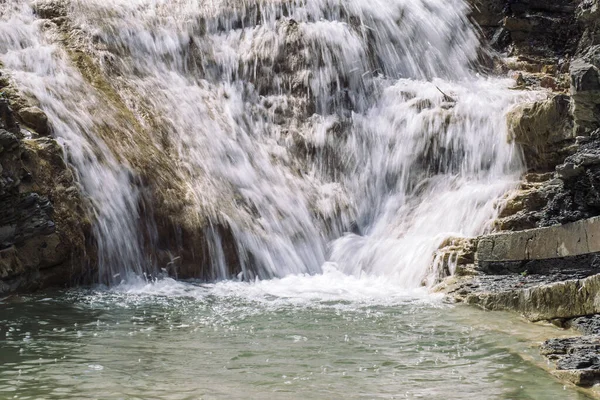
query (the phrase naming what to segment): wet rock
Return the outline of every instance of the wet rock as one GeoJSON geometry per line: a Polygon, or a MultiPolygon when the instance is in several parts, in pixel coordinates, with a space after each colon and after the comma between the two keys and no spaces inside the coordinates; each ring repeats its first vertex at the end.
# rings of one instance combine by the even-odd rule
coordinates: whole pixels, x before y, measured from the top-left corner
{"type": "Polygon", "coordinates": [[[66,16],[66,6],[64,1],[60,0],[36,0],[33,4],[33,8],[35,13],[41,18],[46,19],[54,19],[66,16]]]}
{"type": "Polygon", "coordinates": [[[450,238],[445,241],[435,253],[434,256],[433,269],[436,276],[436,280],[440,281],[449,276],[454,275],[462,276],[473,274],[473,265],[475,261],[475,253],[477,246],[477,238],[450,238]]]}
{"type": "Polygon", "coordinates": [[[27,126],[32,128],[37,133],[44,136],[50,133],[49,123],[47,115],[43,111],[37,107],[28,107],[20,110],[19,112],[19,116],[23,123],[27,126]]]}
{"type": "Polygon", "coordinates": [[[561,379],[580,386],[588,387],[600,383],[600,337],[596,336],[582,336],[580,337],[554,339],[548,340],[541,345],[541,353],[550,359],[555,361],[557,370],[553,373],[561,379]]]}
{"type": "MultiPolygon", "coordinates": [[[[0,99],[0,205],[0,294],[11,291],[32,289],[53,284],[63,285],[78,280],[85,272],[86,237],[89,233],[89,225],[79,192],[74,195],[66,189],[74,187],[74,177],[62,158],[63,150],[52,138],[23,139],[17,122],[7,99],[0,99]]],[[[33,108],[20,109],[20,118],[29,126],[39,131],[47,130],[47,119],[41,110],[33,108]]],[[[89,246],[88,254],[94,254],[89,246]]]]}
{"type": "Polygon", "coordinates": [[[484,33],[488,40],[496,49],[537,58],[548,58],[556,60],[566,54],[574,54],[581,32],[581,25],[576,23],[577,2],[569,0],[559,0],[551,2],[532,0],[470,0],[473,10],[471,16],[482,28],[484,33]]]}

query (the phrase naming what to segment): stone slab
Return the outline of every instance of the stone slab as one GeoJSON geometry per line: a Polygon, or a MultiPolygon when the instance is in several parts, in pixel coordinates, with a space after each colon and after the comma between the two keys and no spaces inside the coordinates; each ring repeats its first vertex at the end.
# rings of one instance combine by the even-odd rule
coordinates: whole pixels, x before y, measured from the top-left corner
{"type": "Polygon", "coordinates": [[[479,239],[477,248],[476,257],[477,262],[496,261],[515,261],[551,259],[575,256],[584,254],[600,252],[600,216],[568,224],[515,232],[506,232],[485,236],[479,239]]]}

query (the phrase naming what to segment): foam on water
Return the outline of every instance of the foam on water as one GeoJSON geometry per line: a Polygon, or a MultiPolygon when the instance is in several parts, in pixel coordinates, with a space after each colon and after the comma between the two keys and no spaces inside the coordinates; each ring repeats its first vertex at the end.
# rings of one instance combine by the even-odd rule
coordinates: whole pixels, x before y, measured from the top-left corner
{"type": "Polygon", "coordinates": [[[420,288],[408,290],[382,277],[373,277],[369,276],[357,277],[343,273],[333,265],[327,263],[322,274],[316,275],[290,275],[283,278],[275,278],[268,280],[257,280],[250,282],[225,281],[209,284],[177,281],[169,278],[162,279],[142,285],[138,284],[131,285],[123,284],[106,293],[99,291],[96,295],[100,297],[113,295],[122,296],[125,301],[142,301],[146,299],[152,303],[161,297],[174,298],[189,298],[201,302],[216,298],[218,303],[238,302],[237,307],[241,307],[240,302],[249,303],[251,307],[259,306],[263,309],[277,309],[291,306],[313,308],[334,308],[355,309],[360,307],[405,305],[418,303],[433,306],[441,305],[441,296],[429,293],[425,288],[420,288]]]}

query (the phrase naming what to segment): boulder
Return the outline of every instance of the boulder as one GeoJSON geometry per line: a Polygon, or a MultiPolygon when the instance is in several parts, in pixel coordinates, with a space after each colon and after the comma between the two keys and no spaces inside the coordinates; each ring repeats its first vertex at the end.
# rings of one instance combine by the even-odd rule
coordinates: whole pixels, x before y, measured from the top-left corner
{"type": "Polygon", "coordinates": [[[46,114],[42,110],[37,107],[29,107],[19,110],[18,114],[23,124],[33,129],[37,133],[44,136],[49,134],[50,130],[48,118],[46,114]]]}
{"type": "Polygon", "coordinates": [[[559,164],[568,154],[564,152],[575,138],[573,131],[570,113],[570,97],[565,95],[555,95],[546,100],[533,103],[517,105],[507,116],[509,140],[521,145],[524,151],[525,159],[530,170],[543,171],[554,169],[554,165],[559,164]]]}

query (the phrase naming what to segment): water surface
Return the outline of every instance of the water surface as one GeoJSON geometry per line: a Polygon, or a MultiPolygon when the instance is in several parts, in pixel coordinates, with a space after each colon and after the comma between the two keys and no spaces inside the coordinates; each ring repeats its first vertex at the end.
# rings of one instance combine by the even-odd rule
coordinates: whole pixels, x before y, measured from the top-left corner
{"type": "Polygon", "coordinates": [[[535,345],[544,338],[565,334],[556,328],[525,323],[511,314],[483,312],[469,307],[446,304],[440,298],[418,291],[399,290],[383,279],[357,279],[332,272],[316,277],[291,276],[280,280],[247,283],[227,282],[216,284],[179,283],[168,279],[154,284],[122,287],[110,290],[80,289],[6,298],[0,304],[0,398],[41,399],[239,399],[246,398],[279,399],[587,399],[587,395],[561,384],[538,366],[542,361],[535,345]]]}

